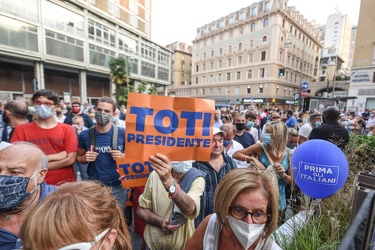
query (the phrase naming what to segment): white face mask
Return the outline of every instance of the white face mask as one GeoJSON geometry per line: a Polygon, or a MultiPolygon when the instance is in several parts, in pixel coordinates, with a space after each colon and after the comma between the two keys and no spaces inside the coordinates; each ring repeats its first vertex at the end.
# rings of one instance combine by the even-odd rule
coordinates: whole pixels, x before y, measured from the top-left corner
{"type": "Polygon", "coordinates": [[[172,167],[176,172],[181,174],[184,173],[185,173],[192,168],[192,161],[180,161],[182,162],[177,161],[173,161],[172,163],[172,167]]]}
{"type": "Polygon", "coordinates": [[[231,216],[226,216],[232,230],[243,247],[247,250],[259,237],[262,233],[265,226],[265,224],[249,224],[241,220],[238,220],[231,216]]]}

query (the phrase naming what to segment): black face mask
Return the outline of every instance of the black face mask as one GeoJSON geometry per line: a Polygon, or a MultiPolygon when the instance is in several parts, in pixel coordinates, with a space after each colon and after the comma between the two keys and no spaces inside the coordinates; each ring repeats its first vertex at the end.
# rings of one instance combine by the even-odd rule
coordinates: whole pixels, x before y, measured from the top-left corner
{"type": "Polygon", "coordinates": [[[291,149],[294,149],[297,145],[297,143],[287,143],[287,147],[291,149]]]}
{"type": "Polygon", "coordinates": [[[237,129],[237,130],[242,131],[244,129],[245,125],[245,123],[235,123],[235,125],[237,129]]]}
{"type": "Polygon", "coordinates": [[[6,123],[10,123],[10,119],[6,116],[6,112],[3,112],[2,117],[3,122],[6,123]]]}

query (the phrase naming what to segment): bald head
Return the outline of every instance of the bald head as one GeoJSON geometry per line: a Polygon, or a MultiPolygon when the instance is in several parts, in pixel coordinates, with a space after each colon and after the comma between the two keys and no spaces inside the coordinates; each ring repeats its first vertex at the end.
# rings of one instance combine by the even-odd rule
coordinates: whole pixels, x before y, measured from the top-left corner
{"type": "Polygon", "coordinates": [[[224,130],[222,131],[226,132],[226,134],[230,133],[230,132],[234,134],[236,133],[236,129],[237,130],[235,125],[231,123],[224,123],[220,128],[220,130],[224,130]]]}
{"type": "Polygon", "coordinates": [[[7,102],[4,106],[4,111],[8,110],[14,117],[19,118],[26,119],[28,112],[28,108],[26,104],[26,103],[23,102],[18,100],[14,100],[7,102]]]}
{"type": "Polygon", "coordinates": [[[0,168],[6,167],[10,167],[14,168],[16,167],[25,168],[34,172],[41,169],[48,169],[48,160],[46,156],[41,149],[40,149],[35,145],[31,143],[25,142],[19,142],[14,144],[1,150],[0,151],[0,168]]]}

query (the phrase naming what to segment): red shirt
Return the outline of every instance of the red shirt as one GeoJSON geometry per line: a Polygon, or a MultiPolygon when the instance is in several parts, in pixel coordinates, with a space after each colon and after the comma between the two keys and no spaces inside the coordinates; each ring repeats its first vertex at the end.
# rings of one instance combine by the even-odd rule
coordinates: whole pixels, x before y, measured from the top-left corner
{"type": "MultiPolygon", "coordinates": [[[[40,148],[46,155],[58,153],[65,151],[68,153],[77,152],[77,148],[78,144],[73,128],[69,125],[61,123],[57,123],[55,127],[50,129],[40,128],[35,122],[25,123],[27,124],[18,125],[15,129],[10,142],[22,141],[30,142],[40,147],[40,148]]],[[[48,170],[45,180],[47,184],[55,185],[59,185],[65,182],[71,182],[76,180],[74,169],[72,165],[71,166],[67,166],[60,169],[52,170],[48,170]]]]}

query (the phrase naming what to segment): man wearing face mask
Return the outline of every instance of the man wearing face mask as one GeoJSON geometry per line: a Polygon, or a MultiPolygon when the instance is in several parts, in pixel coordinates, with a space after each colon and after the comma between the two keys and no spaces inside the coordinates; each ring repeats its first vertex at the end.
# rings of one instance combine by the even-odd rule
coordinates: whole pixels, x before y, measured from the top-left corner
{"type": "Polygon", "coordinates": [[[349,132],[345,128],[340,125],[338,121],[340,118],[340,112],[336,107],[332,107],[324,110],[322,115],[323,125],[318,127],[313,128],[309,136],[309,140],[316,139],[320,139],[328,141],[334,144],[343,150],[348,142],[349,140],[349,132]]]}
{"type": "Polygon", "coordinates": [[[28,122],[27,119],[28,109],[27,105],[23,102],[16,100],[12,100],[5,104],[3,108],[4,108],[3,114],[2,115],[2,119],[4,123],[4,125],[0,127],[0,141],[2,141],[9,142],[12,136],[13,131],[15,127],[21,124],[24,124],[28,122]]]}
{"type": "Polygon", "coordinates": [[[248,132],[253,135],[255,141],[256,143],[259,139],[259,133],[257,128],[255,127],[258,127],[257,120],[257,116],[253,113],[248,113],[250,114],[246,114],[245,119],[246,117],[246,122],[245,131],[248,132]]]}
{"type": "Polygon", "coordinates": [[[293,128],[297,129],[298,123],[297,119],[294,115],[293,111],[291,110],[287,110],[287,119],[286,124],[288,128],[293,128]]]}
{"type": "Polygon", "coordinates": [[[73,165],[75,162],[77,151],[77,140],[73,128],[69,125],[57,122],[54,117],[54,114],[58,106],[59,98],[57,94],[47,89],[43,89],[34,93],[31,99],[34,104],[37,116],[37,118],[34,122],[18,125],[15,129],[10,142],[21,141],[27,141],[35,144],[39,146],[49,160],[48,168],[49,170],[45,179],[47,184],[59,185],[65,182],[71,182],[76,180],[74,172],[73,165]]]}
{"type": "Polygon", "coordinates": [[[322,125],[322,117],[320,113],[312,113],[309,118],[309,122],[305,124],[299,129],[298,134],[298,145],[300,145],[304,142],[307,141],[313,128],[318,127],[322,125]]]}
{"type": "MultiPolygon", "coordinates": [[[[224,138],[223,144],[225,153],[229,156],[232,157],[233,153],[234,153],[239,150],[243,149],[243,146],[238,142],[234,140],[233,139],[237,131],[236,126],[231,123],[225,123],[227,124],[223,124],[220,128],[220,130],[224,131],[226,134],[224,138]]],[[[248,164],[244,161],[237,160],[232,158],[236,164],[238,168],[246,168],[248,164]]]]}
{"type": "Polygon", "coordinates": [[[113,124],[119,127],[127,128],[124,126],[126,125],[124,120],[122,120],[120,119],[121,111],[117,108],[116,107],[116,111],[112,119],[113,124]]]}
{"type": "Polygon", "coordinates": [[[76,102],[72,102],[72,111],[67,114],[65,119],[64,122],[66,124],[72,125],[73,122],[72,121],[73,117],[77,116],[81,116],[83,118],[84,122],[84,126],[88,128],[89,128],[95,125],[94,124],[92,120],[88,115],[83,113],[81,109],[81,105],[79,102],[75,101],[76,102]]]}
{"type": "Polygon", "coordinates": [[[245,148],[250,146],[256,143],[256,142],[252,134],[249,133],[244,130],[246,125],[246,120],[245,115],[241,114],[239,114],[235,116],[234,121],[234,125],[236,126],[237,130],[234,140],[238,142],[245,148]]]}
{"type": "Polygon", "coordinates": [[[221,114],[220,110],[216,110],[215,112],[214,123],[213,127],[220,128],[220,127],[223,123],[221,119],[221,114]]]}
{"type": "Polygon", "coordinates": [[[12,144],[0,151],[0,215],[0,250],[20,249],[22,245],[20,240],[19,233],[22,223],[29,212],[34,208],[36,204],[50,193],[54,191],[57,187],[47,185],[44,181],[47,171],[48,163],[48,159],[40,149],[31,143],[20,143],[12,144]]]}
{"type": "Polygon", "coordinates": [[[137,212],[138,216],[147,223],[144,233],[144,238],[146,242],[148,249],[183,249],[187,241],[195,231],[194,220],[199,214],[201,206],[201,197],[205,188],[204,173],[192,167],[192,161],[171,162],[166,156],[159,154],[150,157],[150,163],[154,170],[150,175],[147,181],[144,192],[139,198],[139,206],[137,212]]]}
{"type": "Polygon", "coordinates": [[[125,128],[114,126],[111,122],[117,107],[115,100],[109,97],[102,97],[96,104],[95,118],[97,122],[95,126],[81,132],[78,137],[78,150],[77,161],[82,164],[89,163],[88,168],[88,173],[89,179],[98,181],[112,188],[112,192],[124,215],[125,215],[125,205],[127,198],[127,190],[122,188],[117,171],[116,159],[125,157],[124,153],[125,145],[125,128]],[[112,142],[117,142],[117,145],[116,145],[112,142]]]}

